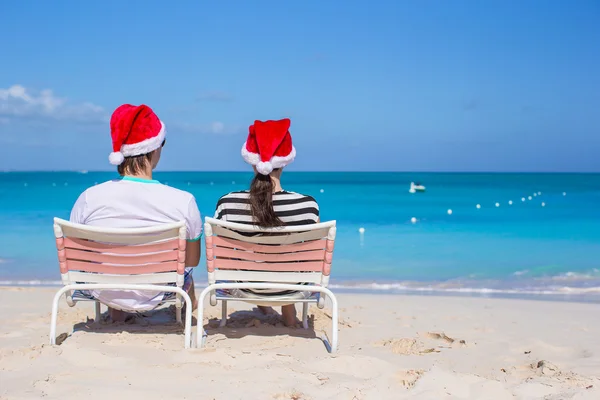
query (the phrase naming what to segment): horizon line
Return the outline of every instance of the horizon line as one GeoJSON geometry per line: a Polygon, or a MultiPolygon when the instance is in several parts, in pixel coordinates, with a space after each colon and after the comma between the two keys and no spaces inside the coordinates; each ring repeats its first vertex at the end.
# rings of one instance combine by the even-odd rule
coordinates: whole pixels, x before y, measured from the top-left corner
{"type": "MultiPolygon", "coordinates": [[[[600,171],[515,171],[462,171],[458,170],[454,171],[441,171],[427,170],[423,171],[413,170],[373,170],[369,171],[353,170],[292,170],[285,173],[401,173],[405,174],[409,173],[422,174],[600,174],[600,171]]],[[[80,170],[70,169],[68,170],[59,169],[55,170],[2,170],[1,173],[77,173],[81,174],[94,173],[113,173],[117,171],[113,170],[80,170]]],[[[158,174],[163,173],[246,173],[251,174],[253,171],[243,170],[160,170],[153,172],[158,174]]]]}

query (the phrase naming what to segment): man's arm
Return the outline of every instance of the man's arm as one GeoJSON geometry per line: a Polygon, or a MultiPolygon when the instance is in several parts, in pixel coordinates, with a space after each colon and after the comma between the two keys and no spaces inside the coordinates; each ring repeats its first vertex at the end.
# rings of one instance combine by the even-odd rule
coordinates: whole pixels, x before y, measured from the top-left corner
{"type": "Polygon", "coordinates": [[[201,251],[200,243],[202,234],[202,220],[194,197],[192,196],[188,205],[188,212],[186,220],[186,225],[188,236],[186,247],[186,258],[185,263],[186,267],[194,267],[198,265],[200,259],[201,251]]]}
{"type": "Polygon", "coordinates": [[[198,265],[200,260],[201,252],[200,240],[195,241],[188,241],[186,247],[186,254],[185,267],[194,267],[198,265]]]}

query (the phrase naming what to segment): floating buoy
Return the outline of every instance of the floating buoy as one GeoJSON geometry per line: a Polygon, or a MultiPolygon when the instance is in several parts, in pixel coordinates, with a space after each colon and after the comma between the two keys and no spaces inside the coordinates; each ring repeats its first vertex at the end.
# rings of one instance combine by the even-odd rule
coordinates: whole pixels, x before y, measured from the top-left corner
{"type": "Polygon", "coordinates": [[[540,192],[539,190],[537,194],[541,196],[542,194],[541,190],[540,192]]]}
{"type": "Polygon", "coordinates": [[[57,186],[56,183],[52,183],[52,186],[55,187],[57,186]]]}
{"type": "Polygon", "coordinates": [[[452,209],[448,209],[447,212],[448,215],[452,215],[453,212],[452,209]]]}
{"type": "Polygon", "coordinates": [[[526,199],[524,197],[520,200],[523,202],[525,202],[526,199]]]}
{"type": "Polygon", "coordinates": [[[415,224],[417,222],[417,218],[416,217],[412,217],[411,219],[411,223],[415,224]]]}
{"type": "Polygon", "coordinates": [[[320,193],[324,193],[324,189],[320,189],[320,193]]]}
{"type": "Polygon", "coordinates": [[[480,209],[481,207],[480,203],[479,205],[478,203],[476,206],[477,209],[480,209]]]}
{"type": "Polygon", "coordinates": [[[566,196],[567,193],[565,192],[563,192],[563,196],[566,196]]]}
{"type": "Polygon", "coordinates": [[[500,207],[500,203],[496,202],[495,205],[496,207],[500,207]]]}
{"type": "Polygon", "coordinates": [[[545,202],[542,202],[541,205],[543,207],[545,207],[545,202]]]}
{"type": "Polygon", "coordinates": [[[29,185],[26,183],[24,183],[24,186],[27,187],[29,185]]]}
{"type": "Polygon", "coordinates": [[[210,184],[211,186],[214,185],[214,182],[211,181],[210,184]]]}
{"type": "Polygon", "coordinates": [[[513,204],[513,201],[511,200],[509,200],[508,204],[511,205],[513,204]]]}
{"type": "Polygon", "coordinates": [[[236,184],[236,182],[234,181],[232,181],[232,184],[236,184]]]}
{"type": "Polygon", "coordinates": [[[537,195],[537,193],[534,193],[533,196],[536,197],[537,195]]]}
{"type": "Polygon", "coordinates": [[[528,200],[532,200],[532,196],[530,196],[529,195],[528,200]]]}
{"type": "Polygon", "coordinates": [[[65,181],[64,186],[68,186],[68,183],[66,182],[65,181]]]}
{"type": "Polygon", "coordinates": [[[359,229],[359,233],[362,234],[366,233],[365,232],[365,228],[364,227],[360,227],[359,229]]]}

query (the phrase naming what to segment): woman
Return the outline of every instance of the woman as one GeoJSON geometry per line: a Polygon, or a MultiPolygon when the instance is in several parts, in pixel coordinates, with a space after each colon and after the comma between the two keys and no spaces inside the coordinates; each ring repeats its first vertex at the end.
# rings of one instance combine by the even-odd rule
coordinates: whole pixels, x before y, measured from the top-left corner
{"type": "MultiPolygon", "coordinates": [[[[145,105],[136,106],[125,104],[115,109],[110,122],[113,150],[109,158],[111,164],[116,165],[121,177],[89,188],[80,195],[72,210],[70,220],[75,223],[96,226],[118,228],[138,228],[180,221],[186,221],[188,243],[186,247],[186,268],[198,265],[200,254],[200,238],[202,231],[202,224],[200,214],[194,196],[189,193],[164,185],[153,179],[152,172],[159,162],[165,141],[165,126],[151,109],[145,105]]],[[[125,311],[146,311],[154,308],[164,301],[167,294],[144,291],[101,290],[85,293],[108,306],[112,320],[124,320],[126,316],[125,311]]],[[[191,268],[187,268],[184,286],[195,304],[193,279],[191,273],[191,268]]]]}
{"type": "MultiPolygon", "coordinates": [[[[242,149],[242,156],[247,163],[253,165],[255,174],[249,190],[229,193],[221,198],[217,204],[215,218],[238,223],[251,224],[263,227],[274,227],[288,225],[298,225],[313,224],[319,222],[319,207],[313,197],[284,190],[281,185],[282,169],[294,160],[296,153],[289,130],[290,124],[289,118],[277,121],[256,121],[249,127],[249,136],[242,149]]],[[[279,296],[302,297],[305,293],[259,290],[238,290],[234,294],[241,297],[253,294],[265,297],[272,296],[279,296]]],[[[297,322],[295,304],[282,305],[282,316],[286,326],[295,326],[297,322]]],[[[260,310],[267,314],[275,312],[269,307],[258,306],[260,310]]]]}

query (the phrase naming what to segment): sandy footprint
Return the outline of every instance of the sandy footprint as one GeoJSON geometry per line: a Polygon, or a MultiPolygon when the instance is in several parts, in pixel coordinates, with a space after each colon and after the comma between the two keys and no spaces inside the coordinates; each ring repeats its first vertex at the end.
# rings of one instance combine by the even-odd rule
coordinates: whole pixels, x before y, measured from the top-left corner
{"type": "Polygon", "coordinates": [[[433,349],[426,349],[422,342],[412,338],[401,338],[399,339],[389,339],[385,340],[375,343],[376,346],[380,346],[385,347],[391,350],[393,354],[408,355],[413,355],[430,353],[436,351],[433,349]]]}
{"type": "Polygon", "coordinates": [[[399,381],[401,385],[408,389],[412,388],[416,383],[423,375],[426,372],[423,370],[416,370],[411,369],[407,370],[403,370],[399,371],[396,375],[397,380],[399,381]]]}
{"type": "Polygon", "coordinates": [[[308,397],[304,394],[298,391],[294,390],[290,392],[280,393],[278,393],[273,395],[273,399],[280,400],[309,400],[309,397],[308,397]]]}
{"type": "Polygon", "coordinates": [[[384,340],[375,343],[375,346],[382,346],[390,349],[394,354],[409,355],[419,355],[433,353],[439,353],[444,348],[450,348],[466,346],[466,341],[452,338],[444,333],[429,332],[420,335],[420,340],[416,338],[396,338],[384,340]],[[439,345],[440,341],[446,345],[439,345]]]}
{"type": "MultiPolygon", "coordinates": [[[[309,325],[313,327],[316,330],[325,330],[331,328],[331,324],[332,316],[329,310],[319,308],[314,306],[309,308],[309,325]]],[[[344,318],[338,314],[338,318],[339,328],[352,328],[355,326],[360,325],[360,323],[352,321],[346,318],[344,318]]]]}
{"type": "Polygon", "coordinates": [[[457,339],[450,337],[443,332],[425,332],[427,333],[420,335],[436,341],[442,341],[451,346],[452,347],[459,347],[466,346],[466,341],[461,339],[457,339]]]}
{"type": "Polygon", "coordinates": [[[523,381],[527,381],[538,378],[542,380],[557,382],[573,387],[582,388],[586,389],[598,383],[598,379],[583,376],[570,371],[563,371],[555,364],[546,360],[540,360],[535,362],[528,364],[506,368],[502,368],[501,371],[510,377],[523,381]]]}

